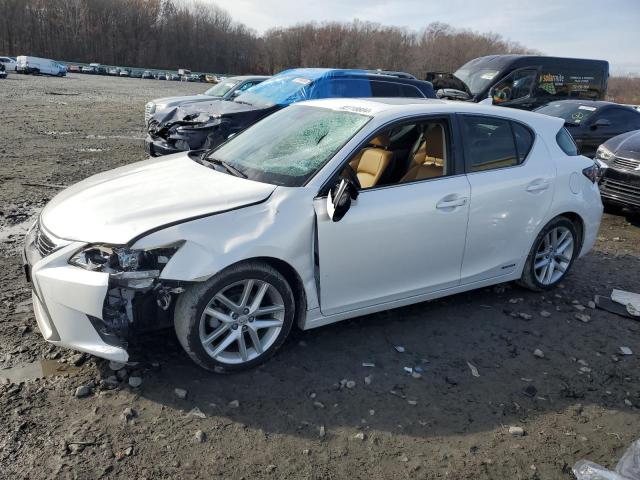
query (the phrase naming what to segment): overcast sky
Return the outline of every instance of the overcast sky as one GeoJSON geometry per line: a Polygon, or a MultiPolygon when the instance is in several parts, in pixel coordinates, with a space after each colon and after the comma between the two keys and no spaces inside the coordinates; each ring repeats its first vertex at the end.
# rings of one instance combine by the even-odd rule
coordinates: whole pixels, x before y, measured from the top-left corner
{"type": "Polygon", "coordinates": [[[287,26],[310,21],[349,21],[357,19],[419,30],[431,22],[437,21],[481,32],[493,32],[549,55],[604,59],[610,62],[612,73],[619,74],[633,73],[640,74],[640,0],[418,0],[208,0],[227,10],[234,18],[261,33],[274,26],[287,26]]]}

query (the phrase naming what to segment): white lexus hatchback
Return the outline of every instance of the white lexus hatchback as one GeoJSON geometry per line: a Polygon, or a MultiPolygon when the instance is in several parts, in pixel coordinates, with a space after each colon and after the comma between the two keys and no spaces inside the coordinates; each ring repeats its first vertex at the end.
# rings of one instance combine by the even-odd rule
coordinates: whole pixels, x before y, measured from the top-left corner
{"type": "Polygon", "coordinates": [[[93,176],[60,193],[45,208],[25,239],[25,271],[32,282],[35,313],[41,333],[51,342],[113,360],[128,361],[136,338],[146,331],[174,326],[178,339],[190,357],[202,367],[217,371],[232,371],[255,366],[271,356],[285,340],[294,323],[305,330],[349,318],[513,280],[536,291],[554,286],[565,276],[577,258],[589,251],[595,241],[603,210],[596,182],[599,171],[592,160],[579,156],[562,120],[529,112],[474,104],[402,99],[359,100],[331,99],[295,104],[260,121],[211,152],[190,152],[141,162],[93,176]]]}

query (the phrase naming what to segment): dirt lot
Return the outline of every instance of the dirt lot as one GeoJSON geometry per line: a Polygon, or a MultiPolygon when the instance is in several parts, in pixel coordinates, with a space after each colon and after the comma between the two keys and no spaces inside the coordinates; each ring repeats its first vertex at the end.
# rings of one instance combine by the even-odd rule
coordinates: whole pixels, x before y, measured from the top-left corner
{"type": "Polygon", "coordinates": [[[627,446],[640,435],[640,323],[587,307],[594,294],[608,294],[613,286],[640,292],[640,228],[621,216],[606,215],[595,250],[577,263],[562,287],[541,296],[508,284],[369,316],[294,335],[277,356],[261,368],[241,375],[213,376],[193,365],[179,348],[171,332],[147,339],[148,362],[113,373],[105,361],[49,346],[41,338],[31,311],[29,286],[24,282],[19,251],[27,223],[58,190],[57,185],[67,185],[100,171],[144,159],[142,118],[144,102],[155,97],[204,91],[206,85],[73,75],[63,79],[11,76],[0,85],[0,378],[13,374],[17,381],[0,381],[0,478],[9,478],[359,478],[543,479],[572,478],[569,467],[583,457],[612,467],[627,446]],[[127,375],[142,376],[142,386],[132,389],[126,382],[127,375]],[[21,381],[39,367],[44,368],[44,378],[21,381]],[[591,320],[585,324],[574,316],[584,307],[591,320]],[[620,345],[630,347],[635,355],[618,355],[620,345]],[[509,426],[522,427],[524,436],[509,434],[509,426]],[[403,367],[420,367],[421,375],[411,376],[403,367]],[[88,397],[76,398],[77,387],[86,386],[88,397]],[[174,389],[186,389],[187,399],[180,399],[174,389]],[[534,357],[534,349],[541,349],[545,358],[534,357]],[[480,377],[474,377],[468,363],[476,367],[480,377]]]}

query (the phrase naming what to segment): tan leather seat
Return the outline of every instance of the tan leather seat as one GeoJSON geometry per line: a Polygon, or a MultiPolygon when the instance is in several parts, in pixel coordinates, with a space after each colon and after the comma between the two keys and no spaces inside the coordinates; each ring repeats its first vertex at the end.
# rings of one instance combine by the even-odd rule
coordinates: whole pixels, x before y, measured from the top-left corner
{"type": "Polygon", "coordinates": [[[400,182],[406,182],[443,176],[446,152],[445,151],[445,140],[444,131],[441,125],[435,124],[429,128],[415,153],[409,169],[400,182]]]}
{"type": "Polygon", "coordinates": [[[387,149],[390,143],[389,137],[385,134],[381,134],[370,141],[371,147],[364,148],[361,152],[360,157],[355,170],[359,181],[362,188],[370,188],[377,185],[392,160],[393,153],[387,149]]]}

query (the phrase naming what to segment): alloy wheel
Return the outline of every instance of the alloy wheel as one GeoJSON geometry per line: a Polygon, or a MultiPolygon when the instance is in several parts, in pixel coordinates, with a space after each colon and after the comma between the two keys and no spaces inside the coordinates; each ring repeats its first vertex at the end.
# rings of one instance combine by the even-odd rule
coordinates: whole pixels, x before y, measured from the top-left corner
{"type": "Polygon", "coordinates": [[[284,325],[285,313],[284,301],[280,293],[271,283],[256,279],[247,279],[226,286],[214,294],[204,309],[200,318],[199,331],[200,340],[206,353],[217,362],[228,364],[241,364],[253,360],[269,349],[277,339],[284,325]]]}
{"type": "Polygon", "coordinates": [[[568,268],[573,257],[574,247],[574,236],[567,227],[559,226],[550,230],[543,238],[538,247],[534,261],[534,273],[537,281],[543,285],[550,285],[558,281],[564,274],[568,268]]]}

